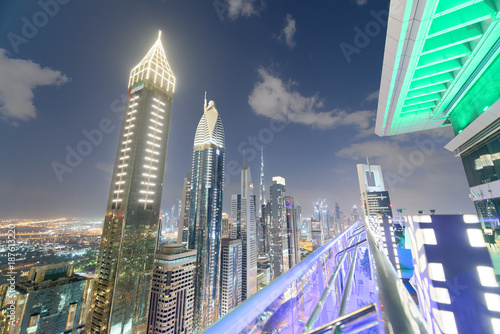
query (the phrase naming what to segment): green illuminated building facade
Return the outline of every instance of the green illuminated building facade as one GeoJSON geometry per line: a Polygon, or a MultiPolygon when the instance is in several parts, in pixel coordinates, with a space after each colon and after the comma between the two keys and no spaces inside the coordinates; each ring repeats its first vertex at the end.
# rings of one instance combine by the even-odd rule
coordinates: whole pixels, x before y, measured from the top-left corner
{"type": "Polygon", "coordinates": [[[474,203],[481,221],[487,226],[498,227],[500,208],[500,50],[500,1],[435,0],[415,1],[391,1],[375,131],[379,136],[384,136],[451,127],[455,136],[445,147],[462,160],[470,189],[470,196],[474,203]]]}

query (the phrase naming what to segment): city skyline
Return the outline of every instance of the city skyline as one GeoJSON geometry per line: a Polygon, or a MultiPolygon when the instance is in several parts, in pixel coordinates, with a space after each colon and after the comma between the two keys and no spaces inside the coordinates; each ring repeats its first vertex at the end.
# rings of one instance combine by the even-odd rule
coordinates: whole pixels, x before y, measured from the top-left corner
{"type": "MultiPolygon", "coordinates": [[[[422,209],[436,209],[438,213],[457,212],[474,213],[460,161],[441,147],[449,139],[434,142],[434,150],[421,162],[411,164],[411,151],[428,153],[417,144],[430,136],[423,134],[379,138],[372,132],[384,41],[384,33],[374,36],[368,46],[351,55],[349,64],[340,46],[343,42],[354,46],[355,27],[365,28],[368,22],[378,22],[372,13],[384,11],[388,3],[369,2],[361,7],[353,2],[312,6],[302,3],[294,4],[284,10],[271,3],[255,9],[260,14],[219,12],[211,3],[207,4],[152,3],[143,6],[141,14],[151,18],[151,22],[140,27],[129,27],[116,23],[117,28],[104,29],[105,25],[133,17],[135,7],[128,3],[117,18],[110,14],[113,6],[101,5],[102,13],[94,16],[96,30],[103,32],[95,38],[78,28],[90,6],[69,4],[59,6],[57,14],[26,43],[14,44],[7,37],[10,32],[22,36],[23,21],[10,20],[3,28],[1,66],[11,66],[16,59],[23,66],[30,60],[42,68],[50,67],[60,87],[41,87],[33,90],[36,118],[17,114],[3,106],[0,139],[13,144],[4,150],[5,163],[0,167],[0,196],[5,199],[0,205],[2,217],[102,216],[108,186],[111,180],[110,168],[116,147],[123,104],[121,100],[124,75],[154,40],[153,36],[161,29],[171,63],[179,68],[176,103],[179,109],[172,119],[173,126],[167,160],[162,208],[167,209],[182,197],[183,179],[190,168],[189,145],[187,138],[193,136],[205,90],[219,104],[228,127],[227,163],[240,164],[226,171],[225,194],[238,193],[242,156],[237,147],[247,148],[247,164],[257,176],[260,170],[260,149],[253,147],[248,137],[265,138],[265,187],[270,187],[272,175],[281,175],[288,180],[287,190],[302,206],[304,217],[312,214],[311,202],[324,197],[331,206],[337,200],[344,213],[359,201],[355,164],[363,162],[368,152],[372,161],[394,175],[393,206],[406,208],[411,212],[422,209]],[[58,179],[52,164],[56,162],[66,165],[67,147],[76,150],[79,143],[87,139],[82,132],[98,128],[102,119],[109,119],[115,130],[103,134],[102,141],[92,147],[92,152],[58,179]],[[266,92],[285,102],[280,115],[270,114],[268,108],[255,102],[266,92]],[[270,121],[282,115],[292,121],[281,131],[272,133],[272,141],[268,140],[270,121]],[[90,57],[85,58],[60,45],[100,50],[90,57]],[[331,126],[314,123],[320,116],[331,122],[338,115],[340,121],[331,126]],[[349,22],[334,11],[356,13],[355,19],[349,22]],[[57,24],[67,24],[67,35],[57,31],[57,24]],[[198,55],[197,49],[211,50],[206,57],[198,55]],[[255,46],[263,43],[250,54],[244,45],[255,46]],[[214,25],[213,31],[204,31],[201,26],[214,25]],[[320,24],[317,29],[311,23],[316,16],[320,24]],[[75,67],[75,62],[86,67],[85,72],[75,67]],[[28,208],[19,204],[27,201],[33,204],[28,208]],[[436,193],[436,198],[430,199],[425,193],[436,193]],[[411,196],[410,188],[416,189],[417,196],[411,196]],[[321,32],[327,22],[333,26],[321,32]],[[442,196],[445,189],[454,196],[442,196]],[[304,115],[303,110],[311,110],[312,115],[304,115]],[[254,25],[265,25],[253,32],[254,25]],[[327,63],[330,68],[321,74],[327,63]],[[360,83],[361,75],[368,79],[360,83]]],[[[2,6],[30,19],[42,8],[35,4],[5,2],[2,6]]],[[[223,210],[229,212],[230,196],[224,196],[223,210]]]]}

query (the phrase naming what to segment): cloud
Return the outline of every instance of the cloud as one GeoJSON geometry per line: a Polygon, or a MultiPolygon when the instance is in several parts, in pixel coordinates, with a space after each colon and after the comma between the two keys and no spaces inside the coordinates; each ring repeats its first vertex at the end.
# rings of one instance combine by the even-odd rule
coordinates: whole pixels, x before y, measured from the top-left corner
{"type": "Polygon", "coordinates": [[[370,94],[365,98],[364,102],[370,102],[374,100],[378,100],[379,94],[379,90],[377,90],[370,94]]]}
{"type": "Polygon", "coordinates": [[[258,15],[263,8],[263,2],[256,0],[227,0],[228,10],[228,17],[233,20],[234,20],[240,17],[249,17],[253,15],[258,15]],[[257,7],[257,5],[259,2],[261,6],[257,7]]]}
{"type": "Polygon", "coordinates": [[[359,6],[363,6],[367,4],[368,0],[356,0],[356,4],[359,6]]]}
{"type": "Polygon", "coordinates": [[[284,39],[286,44],[291,48],[293,48],[297,45],[293,39],[296,31],[296,22],[294,18],[293,18],[291,14],[287,14],[285,18],[285,25],[280,34],[278,37],[279,41],[284,39]]]}
{"type": "Polygon", "coordinates": [[[33,89],[39,86],[55,85],[59,86],[69,82],[69,78],[58,71],[47,68],[43,68],[39,65],[29,60],[13,59],[8,58],[6,50],[0,48],[0,114],[2,119],[11,123],[17,126],[17,121],[26,121],[36,118],[36,110],[33,101],[34,96],[33,89]]]}
{"type": "Polygon", "coordinates": [[[298,84],[292,81],[286,83],[263,68],[259,68],[258,71],[261,80],[256,84],[249,97],[249,104],[256,114],[265,116],[276,120],[307,125],[321,129],[334,128],[340,126],[353,126],[360,130],[368,130],[373,122],[374,115],[373,111],[365,110],[350,112],[339,109],[328,111],[319,111],[323,106],[323,101],[317,94],[309,97],[303,96],[292,88],[298,84]]]}

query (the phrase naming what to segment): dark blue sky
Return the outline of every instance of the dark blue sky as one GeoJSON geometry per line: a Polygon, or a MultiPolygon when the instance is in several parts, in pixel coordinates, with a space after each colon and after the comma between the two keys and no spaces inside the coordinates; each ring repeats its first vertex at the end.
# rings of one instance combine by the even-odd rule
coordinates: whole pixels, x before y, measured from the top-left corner
{"type": "MultiPolygon", "coordinates": [[[[238,8],[232,0],[201,1],[197,0],[61,1],[67,3],[47,7],[51,15],[42,14],[42,6],[35,2],[8,0],[0,4],[0,91],[0,218],[14,217],[103,216],[110,185],[110,172],[116,153],[122,107],[120,97],[126,93],[130,70],[139,62],[156,40],[159,29],[169,61],[177,80],[170,131],[162,207],[168,211],[173,201],[181,198],[183,178],[191,167],[192,147],[195,130],[202,113],[203,95],[207,90],[209,99],[215,101],[224,125],[226,138],[226,169],[231,159],[240,163],[243,158],[237,148],[245,148],[251,158],[249,136],[256,137],[259,144],[265,144],[266,183],[268,188],[272,176],[279,175],[286,178],[288,192],[302,204],[304,215],[311,215],[313,199],[325,198],[332,208],[337,200],[346,214],[354,204],[359,205],[359,191],[355,164],[364,162],[366,153],[370,155],[370,163],[379,163],[391,178],[391,196],[395,207],[405,207],[410,213],[420,209],[437,209],[438,213],[473,212],[464,173],[460,161],[443,148],[444,141],[431,141],[436,148],[424,153],[418,143],[431,137],[427,134],[380,138],[373,134],[373,129],[385,39],[385,28],[374,16],[374,12],[384,14],[389,1],[362,0],[314,1],[243,0],[238,8]],[[52,166],[54,162],[65,163],[67,145],[74,149],[85,137],[81,131],[94,129],[107,117],[115,128],[69,173],[64,173],[59,180],[52,166]],[[267,138],[271,119],[289,119],[285,129],[267,138]],[[340,47],[348,45],[359,47],[348,62],[340,47]],[[358,30],[372,29],[365,40],[354,40],[358,30]],[[409,172],[402,167],[422,150],[422,160],[410,162],[409,172]],[[24,26],[35,21],[40,26],[33,32],[24,26]],[[30,110],[31,93],[35,111],[30,110]]],[[[239,176],[229,171],[224,196],[224,211],[228,211],[230,195],[239,191],[239,176]]],[[[247,159],[256,185],[259,178],[259,159],[247,159]]],[[[40,3],[57,3],[49,0],[40,3]]]]}

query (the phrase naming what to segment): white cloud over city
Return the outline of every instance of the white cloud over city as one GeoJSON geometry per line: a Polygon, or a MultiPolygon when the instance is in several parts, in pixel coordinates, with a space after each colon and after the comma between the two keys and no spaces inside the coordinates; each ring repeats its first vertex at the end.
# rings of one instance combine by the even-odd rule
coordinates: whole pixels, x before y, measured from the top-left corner
{"type": "Polygon", "coordinates": [[[258,15],[264,6],[263,2],[258,0],[227,0],[228,10],[228,17],[233,20],[234,20],[240,17],[249,17],[253,15],[258,15]]]}
{"type": "Polygon", "coordinates": [[[350,112],[340,109],[336,109],[328,111],[322,111],[324,108],[324,101],[318,94],[311,96],[304,96],[295,89],[299,84],[291,80],[285,81],[263,68],[258,68],[260,79],[255,85],[249,97],[248,102],[255,113],[276,120],[307,125],[314,128],[325,129],[329,129],[341,126],[353,126],[361,131],[369,129],[373,121],[374,116],[374,112],[369,110],[362,110],[350,112]]]}
{"type": "Polygon", "coordinates": [[[0,49],[0,114],[3,120],[17,125],[19,121],[26,121],[36,118],[36,109],[33,102],[34,96],[33,90],[37,87],[55,85],[59,86],[69,82],[70,79],[59,71],[41,67],[40,65],[29,60],[15,59],[9,58],[5,50],[0,49]]]}

